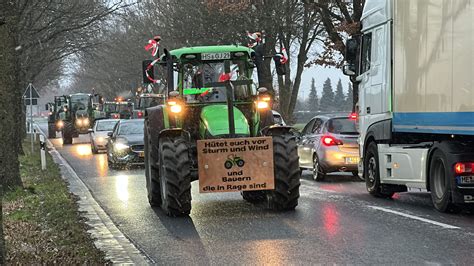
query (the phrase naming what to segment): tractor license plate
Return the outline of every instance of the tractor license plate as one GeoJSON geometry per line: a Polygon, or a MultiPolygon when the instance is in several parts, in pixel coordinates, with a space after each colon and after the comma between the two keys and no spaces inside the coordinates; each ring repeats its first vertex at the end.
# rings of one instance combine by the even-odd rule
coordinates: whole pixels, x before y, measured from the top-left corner
{"type": "Polygon", "coordinates": [[[461,176],[461,183],[464,184],[474,184],[474,176],[461,176]]]}
{"type": "Polygon", "coordinates": [[[231,57],[231,56],[230,52],[224,52],[220,53],[202,53],[201,55],[201,59],[204,60],[219,60],[230,59],[231,57]]]}
{"type": "Polygon", "coordinates": [[[144,151],[140,151],[138,154],[140,158],[143,158],[144,156],[144,151]]]}
{"type": "Polygon", "coordinates": [[[248,138],[210,139],[197,141],[199,183],[201,193],[216,192],[231,192],[257,190],[270,190],[275,188],[274,179],[273,146],[272,137],[250,137],[248,138]]]}
{"type": "Polygon", "coordinates": [[[345,157],[345,163],[348,164],[358,164],[359,160],[359,157],[345,157]]]}

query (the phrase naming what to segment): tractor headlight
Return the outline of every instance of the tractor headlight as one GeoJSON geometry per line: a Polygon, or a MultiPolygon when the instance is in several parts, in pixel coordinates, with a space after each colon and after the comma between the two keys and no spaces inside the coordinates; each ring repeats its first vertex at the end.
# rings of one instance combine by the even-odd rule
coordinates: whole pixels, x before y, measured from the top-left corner
{"type": "Polygon", "coordinates": [[[58,129],[60,129],[64,127],[64,122],[61,120],[59,120],[56,125],[58,129]]]}
{"type": "Polygon", "coordinates": [[[89,125],[89,123],[90,123],[88,118],[84,118],[83,120],[83,124],[85,125],[89,125]]]}
{"type": "Polygon", "coordinates": [[[115,143],[114,145],[114,149],[119,152],[122,152],[130,148],[129,147],[129,146],[123,143],[115,143]]]}
{"type": "Polygon", "coordinates": [[[168,101],[168,105],[170,106],[170,110],[171,112],[176,114],[181,113],[183,108],[181,104],[176,101],[172,100],[170,101],[168,101]]]}
{"type": "Polygon", "coordinates": [[[82,126],[83,122],[82,119],[78,119],[77,118],[76,123],[78,126],[82,126]]]}
{"type": "Polygon", "coordinates": [[[269,103],[266,101],[257,101],[257,108],[260,109],[265,109],[269,108],[269,103]]]}

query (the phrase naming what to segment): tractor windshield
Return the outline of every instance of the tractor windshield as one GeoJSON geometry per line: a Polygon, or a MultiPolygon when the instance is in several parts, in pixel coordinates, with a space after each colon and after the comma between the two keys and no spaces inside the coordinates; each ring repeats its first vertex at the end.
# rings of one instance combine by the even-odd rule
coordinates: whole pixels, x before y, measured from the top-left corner
{"type": "MultiPolygon", "coordinates": [[[[185,64],[183,68],[182,85],[183,83],[183,91],[186,98],[187,102],[226,102],[226,87],[213,87],[212,83],[222,82],[223,81],[230,77],[230,81],[247,80],[251,81],[251,77],[249,77],[246,65],[246,61],[240,60],[232,60],[230,68],[231,72],[229,76],[226,77],[224,69],[224,62],[194,62],[185,64]]],[[[239,85],[234,87],[234,100],[244,100],[250,96],[251,89],[249,85],[239,85]]]]}
{"type": "Polygon", "coordinates": [[[104,104],[104,111],[107,112],[116,112],[117,108],[116,104],[114,103],[108,103],[104,104]]]}
{"type": "Polygon", "coordinates": [[[90,97],[87,95],[73,95],[72,94],[71,99],[72,110],[76,111],[79,110],[87,110],[89,105],[90,97]]]}

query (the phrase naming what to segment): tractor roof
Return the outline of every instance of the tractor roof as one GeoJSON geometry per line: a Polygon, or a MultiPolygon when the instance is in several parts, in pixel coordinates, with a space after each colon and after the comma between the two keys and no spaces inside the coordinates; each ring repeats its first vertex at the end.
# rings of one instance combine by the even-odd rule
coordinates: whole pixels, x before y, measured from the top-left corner
{"type": "Polygon", "coordinates": [[[210,53],[233,52],[245,52],[250,56],[253,51],[252,49],[244,46],[232,45],[221,45],[217,46],[206,46],[186,47],[177,49],[170,51],[171,55],[172,55],[179,59],[182,56],[188,54],[210,53]]]}

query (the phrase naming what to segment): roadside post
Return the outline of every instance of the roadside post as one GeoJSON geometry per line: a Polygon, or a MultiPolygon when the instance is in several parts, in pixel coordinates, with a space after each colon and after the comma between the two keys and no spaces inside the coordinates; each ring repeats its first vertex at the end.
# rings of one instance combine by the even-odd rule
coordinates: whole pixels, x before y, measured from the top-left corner
{"type": "Polygon", "coordinates": [[[46,144],[44,135],[42,134],[40,134],[40,150],[41,164],[41,168],[42,170],[46,170],[46,157],[45,148],[46,144]]]}

